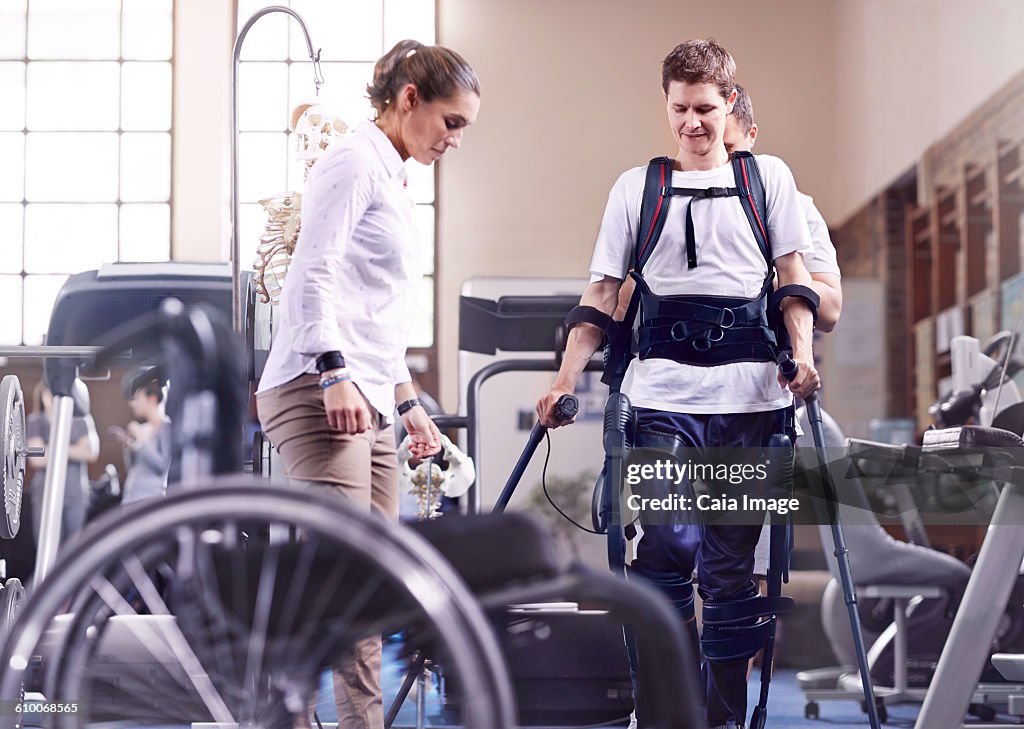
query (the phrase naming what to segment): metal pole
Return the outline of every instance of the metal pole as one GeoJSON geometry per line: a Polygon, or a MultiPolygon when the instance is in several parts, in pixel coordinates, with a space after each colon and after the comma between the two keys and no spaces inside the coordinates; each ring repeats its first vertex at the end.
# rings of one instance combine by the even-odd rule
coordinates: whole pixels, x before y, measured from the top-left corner
{"type": "Polygon", "coordinates": [[[105,347],[97,346],[66,346],[44,345],[42,346],[24,346],[0,347],[0,357],[17,358],[65,358],[90,360],[105,350],[105,347]]]}
{"type": "Polygon", "coordinates": [[[240,52],[248,32],[255,22],[265,15],[276,12],[284,13],[293,17],[298,23],[304,35],[309,56],[314,65],[314,81],[318,93],[321,80],[319,69],[319,51],[314,51],[310,35],[306,24],[300,15],[290,8],[282,6],[269,6],[256,12],[246,21],[234,43],[233,56],[231,97],[232,103],[230,153],[232,162],[230,208],[232,238],[231,236],[232,305],[233,326],[236,332],[242,332],[241,309],[240,273],[239,197],[238,190],[239,165],[238,154],[239,124],[239,106],[238,97],[240,52]]]}
{"type": "Polygon", "coordinates": [[[1024,552],[1024,497],[1015,485],[1004,484],[998,503],[946,642],[915,725],[916,729],[955,729],[961,726],[979,679],[988,659],[992,643],[1018,575],[1024,552]]]}
{"type": "Polygon", "coordinates": [[[44,480],[44,489],[36,565],[33,581],[33,588],[37,587],[52,569],[60,544],[60,538],[73,413],[74,401],[70,396],[54,396],[52,406],[52,418],[47,451],[47,461],[44,480]]]}
{"type": "Polygon", "coordinates": [[[863,638],[857,605],[856,590],[850,565],[848,552],[838,511],[838,497],[827,453],[820,405],[816,393],[804,399],[819,464],[822,469],[823,483],[830,520],[830,526],[836,560],[849,618],[865,701],[865,707],[872,729],[880,729],[880,723],[874,689],[871,680],[866,649],[863,638]]]}

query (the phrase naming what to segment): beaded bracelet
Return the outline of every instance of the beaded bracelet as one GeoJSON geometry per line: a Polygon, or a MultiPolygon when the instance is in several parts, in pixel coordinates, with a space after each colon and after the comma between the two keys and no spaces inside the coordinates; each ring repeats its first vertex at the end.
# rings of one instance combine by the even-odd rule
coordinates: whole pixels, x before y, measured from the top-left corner
{"type": "Polygon", "coordinates": [[[346,367],[341,367],[322,372],[319,376],[321,381],[334,378],[335,377],[345,377],[350,376],[350,370],[346,367]]]}
{"type": "Polygon", "coordinates": [[[347,374],[343,375],[340,375],[329,378],[322,378],[319,383],[320,388],[325,390],[333,385],[343,382],[351,381],[351,376],[347,374]]]}

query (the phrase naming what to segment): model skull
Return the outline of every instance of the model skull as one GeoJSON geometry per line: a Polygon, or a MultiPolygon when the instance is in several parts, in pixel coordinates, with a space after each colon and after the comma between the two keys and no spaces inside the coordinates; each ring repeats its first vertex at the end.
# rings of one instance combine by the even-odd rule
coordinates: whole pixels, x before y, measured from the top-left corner
{"type": "Polygon", "coordinates": [[[326,151],[334,140],[339,138],[347,132],[348,126],[342,119],[317,103],[302,103],[293,112],[292,118],[296,147],[296,159],[304,161],[316,160],[326,151]]]}

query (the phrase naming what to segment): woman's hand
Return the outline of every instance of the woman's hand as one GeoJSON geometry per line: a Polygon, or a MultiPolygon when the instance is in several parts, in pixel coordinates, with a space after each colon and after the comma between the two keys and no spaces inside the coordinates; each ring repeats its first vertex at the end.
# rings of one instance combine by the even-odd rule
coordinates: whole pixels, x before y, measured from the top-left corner
{"type": "Polygon", "coordinates": [[[372,422],[372,412],[368,402],[355,384],[350,381],[344,381],[332,385],[323,390],[324,403],[329,426],[334,429],[346,434],[358,434],[370,429],[372,422]]]}
{"type": "Polygon", "coordinates": [[[409,451],[415,459],[420,460],[431,457],[441,450],[440,432],[432,420],[421,406],[415,406],[402,415],[402,420],[410,439],[409,451]]]}

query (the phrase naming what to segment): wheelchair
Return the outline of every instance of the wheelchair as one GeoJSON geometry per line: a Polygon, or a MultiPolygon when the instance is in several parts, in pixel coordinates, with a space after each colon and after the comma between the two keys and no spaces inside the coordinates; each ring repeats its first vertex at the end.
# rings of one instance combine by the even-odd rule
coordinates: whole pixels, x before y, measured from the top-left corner
{"type": "MultiPolygon", "coordinates": [[[[34,707],[24,697],[42,694],[35,716],[44,727],[212,725],[278,729],[303,727],[321,675],[360,639],[401,630],[405,655],[410,664],[426,653],[460,689],[459,719],[464,727],[496,729],[517,726],[516,708],[509,676],[487,614],[512,604],[557,598],[586,599],[609,607],[636,633],[642,654],[677,669],[650,673],[638,690],[651,707],[655,729],[702,727],[699,705],[681,698],[695,695],[695,677],[677,667],[694,665],[670,608],[647,588],[574,568],[538,524],[521,515],[457,518],[410,529],[356,509],[341,497],[239,474],[245,392],[244,351],[220,312],[200,302],[188,307],[173,299],[162,301],[139,318],[112,328],[94,359],[102,367],[122,353],[159,359],[169,368],[172,396],[168,400],[180,467],[167,498],[111,509],[71,540],[45,578],[29,592],[0,651],[0,706],[34,707]]],[[[47,377],[58,400],[68,392],[78,367],[47,363],[47,377]]],[[[2,726],[18,726],[21,716],[0,716],[2,726]]],[[[62,456],[51,443],[51,461],[62,456]]]]}

